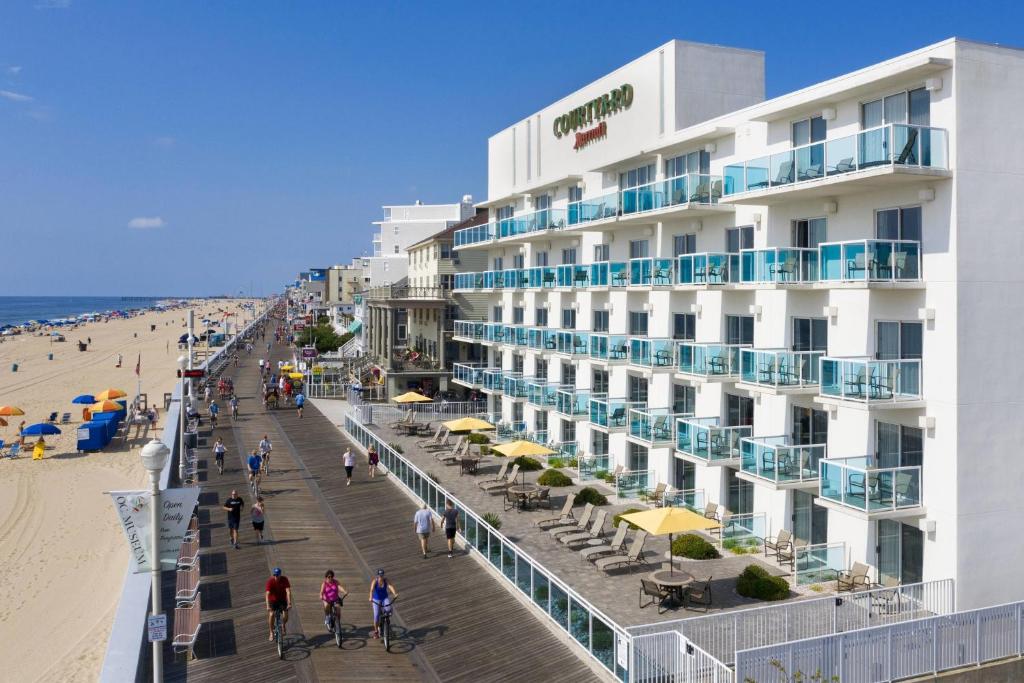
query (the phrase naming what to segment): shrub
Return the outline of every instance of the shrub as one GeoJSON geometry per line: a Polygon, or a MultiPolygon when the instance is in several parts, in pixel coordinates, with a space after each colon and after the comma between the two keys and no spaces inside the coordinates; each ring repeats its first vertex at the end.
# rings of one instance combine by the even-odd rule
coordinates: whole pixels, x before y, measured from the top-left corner
{"type": "Polygon", "coordinates": [[[397,453],[400,454],[404,453],[404,451],[401,445],[397,443],[390,443],[387,445],[397,453]]]}
{"type": "Polygon", "coordinates": [[[696,534],[683,534],[672,541],[671,551],[672,555],[698,560],[712,559],[716,559],[720,557],[718,550],[709,542],[702,537],[696,534]]]}
{"type": "Polygon", "coordinates": [[[571,485],[572,481],[570,477],[556,469],[546,469],[538,478],[537,483],[543,486],[562,487],[571,485]]]}
{"type": "Polygon", "coordinates": [[[599,506],[606,505],[608,502],[607,497],[592,487],[585,487],[576,493],[575,503],[582,504],[591,503],[592,505],[599,506]]]}
{"type": "Polygon", "coordinates": [[[565,467],[566,466],[574,469],[578,467],[578,458],[573,457],[567,460],[565,467]]]}
{"type": "MultiPolygon", "coordinates": [[[[623,515],[629,514],[642,511],[640,508],[629,508],[613,517],[613,527],[618,527],[619,524],[623,515]]],[[[634,530],[638,529],[638,527],[632,523],[628,523],[629,529],[634,530]]]]}
{"type": "Polygon", "coordinates": [[[737,555],[751,554],[755,554],[759,551],[761,546],[759,539],[755,538],[737,539],[726,539],[722,544],[723,548],[728,550],[737,555]]]}
{"type": "Polygon", "coordinates": [[[599,480],[606,481],[609,474],[608,470],[596,470],[594,473],[594,478],[599,480]]]}
{"type": "Polygon", "coordinates": [[[526,456],[518,456],[513,462],[514,465],[518,465],[521,471],[537,471],[543,469],[543,465],[536,459],[526,456]]]}
{"type": "Polygon", "coordinates": [[[490,439],[487,435],[478,433],[471,433],[467,436],[467,440],[472,444],[490,444],[490,439]]]}
{"type": "Polygon", "coordinates": [[[769,601],[786,599],[789,595],[790,591],[788,583],[784,578],[770,575],[769,571],[758,565],[752,564],[747,566],[737,579],[737,592],[742,596],[769,601]]]}
{"type": "Polygon", "coordinates": [[[439,484],[440,480],[438,476],[433,472],[427,472],[427,477],[433,481],[434,482],[439,484]]]}
{"type": "Polygon", "coordinates": [[[558,457],[548,458],[548,463],[549,467],[558,469],[564,467],[564,461],[558,457]]]}
{"type": "Polygon", "coordinates": [[[487,512],[482,515],[482,520],[496,530],[500,530],[502,523],[500,518],[497,513],[491,512],[487,512]]]}
{"type": "Polygon", "coordinates": [[[602,477],[604,481],[610,484],[615,484],[615,479],[614,475],[610,472],[605,472],[603,477],[602,477]]]}

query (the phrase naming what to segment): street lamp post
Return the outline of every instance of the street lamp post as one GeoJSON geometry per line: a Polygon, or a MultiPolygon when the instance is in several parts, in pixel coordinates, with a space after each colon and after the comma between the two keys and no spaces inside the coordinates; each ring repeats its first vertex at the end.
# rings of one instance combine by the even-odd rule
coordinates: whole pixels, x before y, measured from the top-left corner
{"type": "MultiPolygon", "coordinates": [[[[151,537],[151,594],[152,608],[151,613],[154,617],[162,613],[161,598],[160,534],[160,514],[161,494],[159,486],[160,474],[170,454],[168,447],[159,440],[153,439],[142,448],[141,453],[142,464],[149,474],[151,499],[150,511],[151,537]]],[[[152,654],[153,664],[153,681],[159,683],[163,680],[162,641],[154,641],[152,654]]]]}
{"type": "Polygon", "coordinates": [[[183,356],[179,356],[177,360],[178,366],[180,372],[179,393],[179,463],[178,468],[179,482],[183,482],[184,478],[185,462],[185,427],[186,423],[185,390],[186,382],[184,376],[184,371],[187,367],[187,359],[183,356]]]}

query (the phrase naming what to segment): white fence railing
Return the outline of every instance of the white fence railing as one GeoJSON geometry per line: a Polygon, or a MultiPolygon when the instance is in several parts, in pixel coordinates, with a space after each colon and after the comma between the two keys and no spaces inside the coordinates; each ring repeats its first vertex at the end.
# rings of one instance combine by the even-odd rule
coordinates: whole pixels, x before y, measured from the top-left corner
{"type": "Polygon", "coordinates": [[[931,674],[1023,655],[1024,648],[1024,601],[852,631],[740,651],[736,656],[736,674],[739,681],[811,680],[812,675],[823,681],[839,680],[843,683],[875,683],[931,674]]]}
{"type": "Polygon", "coordinates": [[[732,683],[736,680],[731,669],[688,640],[677,631],[671,631],[633,637],[630,668],[632,675],[631,681],[647,683],[732,683]]]}
{"type": "Polygon", "coordinates": [[[388,424],[405,418],[409,410],[413,411],[416,421],[427,421],[441,419],[449,419],[466,416],[476,416],[486,409],[486,400],[476,402],[441,402],[409,404],[403,406],[369,403],[357,406],[361,420],[365,423],[388,424]]]}

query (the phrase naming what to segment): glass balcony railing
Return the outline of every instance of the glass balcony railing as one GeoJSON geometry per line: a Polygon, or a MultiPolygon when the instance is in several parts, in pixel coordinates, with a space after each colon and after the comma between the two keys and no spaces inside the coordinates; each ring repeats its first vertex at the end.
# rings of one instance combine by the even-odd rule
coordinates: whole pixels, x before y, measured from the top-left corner
{"type": "Polygon", "coordinates": [[[707,252],[682,255],[676,258],[676,284],[687,285],[720,285],[739,281],[740,271],[740,254],[720,252],[707,252]]]}
{"type": "Polygon", "coordinates": [[[819,270],[819,253],[817,249],[792,247],[788,248],[775,248],[763,249],[745,249],[740,251],[740,283],[771,283],[778,284],[809,283],[817,281],[819,270]]]}
{"type": "Polygon", "coordinates": [[[922,396],[921,381],[921,363],[920,359],[896,360],[873,360],[865,358],[844,358],[822,357],[820,361],[820,396],[873,404],[920,400],[922,396]]]}
{"type": "Polygon", "coordinates": [[[453,380],[469,386],[480,387],[483,385],[483,373],[486,367],[479,365],[471,364],[455,363],[453,366],[453,380]]]}
{"type": "Polygon", "coordinates": [[[605,397],[605,394],[592,392],[588,389],[577,389],[573,387],[563,387],[558,390],[556,400],[556,412],[569,417],[578,418],[588,417],[590,413],[590,404],[592,399],[605,397]]]}
{"type": "Polygon", "coordinates": [[[728,378],[737,377],[740,369],[739,357],[741,348],[749,348],[749,345],[733,344],[682,342],[676,348],[678,362],[677,369],[679,373],[706,378],[728,378]]]}
{"type": "Polygon", "coordinates": [[[703,513],[706,505],[705,489],[686,489],[684,490],[674,490],[666,493],[663,499],[663,505],[666,507],[681,507],[689,509],[692,511],[703,513]]]}
{"type": "Polygon", "coordinates": [[[522,377],[522,373],[512,372],[505,372],[503,380],[503,394],[516,399],[521,399],[526,398],[526,386],[527,378],[522,377]]]}
{"type": "Polygon", "coordinates": [[[846,282],[896,282],[917,281],[921,279],[921,248],[919,242],[907,240],[888,240],[871,239],[819,244],[820,280],[846,282]]]}
{"type": "Polygon", "coordinates": [[[559,331],[547,329],[541,328],[542,350],[552,352],[557,350],[557,342],[559,331]]]}
{"type": "Polygon", "coordinates": [[[856,134],[806,145],[726,167],[724,194],[728,196],[741,193],[785,186],[880,166],[892,166],[943,169],[947,168],[947,132],[943,129],[901,124],[890,124],[862,131],[856,134]]]}
{"type": "Polygon", "coordinates": [[[659,286],[669,286],[673,284],[673,258],[658,258],[644,257],[629,260],[629,286],[634,287],[659,286]]]}
{"type": "Polygon", "coordinates": [[[702,418],[684,417],[675,420],[675,449],[681,453],[710,462],[738,459],[740,455],[740,440],[751,435],[753,429],[749,426],[724,426],[720,424],[720,418],[716,416],[702,418]]]}
{"type": "Polygon", "coordinates": [[[847,550],[844,541],[833,541],[835,542],[806,545],[798,545],[794,547],[793,570],[796,585],[806,585],[826,583],[835,579],[838,573],[847,569],[847,550]]]}
{"type": "Polygon", "coordinates": [[[533,327],[527,329],[527,347],[532,350],[539,351],[544,351],[544,336],[545,328],[533,327]]]}
{"type": "Polygon", "coordinates": [[[589,357],[593,360],[609,362],[627,362],[629,353],[629,339],[623,335],[610,335],[606,333],[589,333],[589,357]]]}
{"type": "Polygon", "coordinates": [[[621,206],[623,215],[635,214],[694,203],[705,204],[715,204],[721,196],[723,187],[723,180],[721,176],[688,174],[621,191],[621,206]]]}
{"type": "Polygon", "coordinates": [[[456,273],[454,277],[454,289],[458,291],[478,291],[483,289],[483,283],[484,273],[466,272],[464,273],[456,273]]]}
{"type": "Polygon", "coordinates": [[[549,208],[502,220],[497,222],[497,238],[505,238],[552,230],[560,230],[566,226],[566,210],[549,208]]]}
{"type": "Polygon", "coordinates": [[[590,264],[590,286],[596,288],[619,287],[626,287],[629,282],[629,265],[627,262],[613,261],[602,261],[590,264]]]}
{"type": "Polygon", "coordinates": [[[501,323],[484,323],[482,342],[503,343],[505,336],[505,326],[501,323]]]}
{"type": "Polygon", "coordinates": [[[762,350],[745,348],[740,350],[740,380],[745,383],[774,388],[796,388],[818,385],[820,359],[825,355],[823,351],[762,350]]]}
{"type": "Polygon", "coordinates": [[[826,456],[826,444],[795,445],[787,435],[742,438],[740,442],[742,471],[775,484],[782,484],[817,481],[819,476],[819,464],[826,456]]]}
{"type": "Polygon", "coordinates": [[[620,196],[618,191],[598,197],[570,203],[567,210],[567,221],[569,225],[573,225],[611,218],[618,216],[620,212],[620,196]]]}
{"type": "Polygon", "coordinates": [[[596,479],[597,473],[610,472],[610,456],[607,454],[595,454],[585,456],[578,458],[578,463],[577,468],[578,478],[582,481],[587,481],[596,479]]]}
{"type": "Polygon", "coordinates": [[[456,248],[473,244],[488,242],[494,239],[497,232],[496,224],[494,222],[462,229],[455,231],[454,236],[454,247],[456,248]]]}
{"type": "Polygon", "coordinates": [[[590,286],[590,279],[591,269],[589,265],[571,264],[564,264],[556,267],[556,285],[560,288],[584,288],[590,286]]]}
{"type": "Polygon", "coordinates": [[[556,285],[556,269],[552,266],[535,266],[526,269],[527,277],[527,287],[531,289],[553,289],[556,285]]]}
{"type": "Polygon", "coordinates": [[[479,341],[483,340],[485,323],[480,321],[465,321],[455,320],[453,326],[454,332],[454,336],[469,339],[475,341],[479,341]]]}
{"type": "Polygon", "coordinates": [[[526,348],[528,345],[529,327],[524,325],[515,325],[512,330],[512,336],[506,339],[506,342],[520,348],[526,348]]]}
{"type": "Polygon", "coordinates": [[[866,513],[891,511],[921,506],[921,466],[878,468],[871,455],[862,457],[822,459],[819,463],[819,496],[866,513]]]}
{"type": "Polygon", "coordinates": [[[503,388],[503,371],[499,368],[488,368],[483,371],[482,383],[484,391],[485,390],[501,392],[503,388]]]}
{"type": "Polygon", "coordinates": [[[641,494],[653,488],[653,483],[656,477],[656,472],[653,470],[645,470],[641,471],[630,471],[624,472],[616,476],[615,485],[616,495],[620,498],[625,498],[630,499],[639,498],[641,494]]]}
{"type": "Polygon", "coordinates": [[[556,335],[556,353],[576,357],[586,357],[588,352],[587,337],[586,333],[566,331],[559,331],[556,335]]]}
{"type": "Polygon", "coordinates": [[[593,396],[590,401],[590,422],[611,431],[616,430],[623,430],[627,428],[629,420],[629,411],[634,408],[642,407],[644,402],[631,402],[624,398],[610,398],[593,396]]]}
{"type": "Polygon", "coordinates": [[[672,408],[657,408],[633,407],[628,410],[629,435],[644,441],[652,445],[669,445],[673,443],[676,420],[681,417],[687,417],[688,414],[674,413],[672,408]]]}
{"type": "Polygon", "coordinates": [[[546,379],[531,378],[526,381],[526,393],[527,403],[539,407],[547,407],[545,400],[545,395],[544,391],[548,383],[546,379]]]}
{"type": "Polygon", "coordinates": [[[509,345],[514,345],[517,330],[523,329],[523,325],[504,325],[502,329],[502,343],[509,345]]]}
{"type": "Polygon", "coordinates": [[[656,339],[632,337],[629,341],[629,364],[651,369],[673,369],[674,357],[673,351],[676,342],[671,339],[656,339]]]}

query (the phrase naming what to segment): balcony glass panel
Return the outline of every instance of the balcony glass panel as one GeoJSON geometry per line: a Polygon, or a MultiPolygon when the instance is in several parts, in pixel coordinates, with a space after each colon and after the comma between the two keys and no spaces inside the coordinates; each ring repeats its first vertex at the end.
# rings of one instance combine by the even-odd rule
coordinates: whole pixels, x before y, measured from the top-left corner
{"type": "Polygon", "coordinates": [[[648,257],[629,260],[629,286],[665,286],[673,284],[673,261],[669,258],[655,258],[648,257]]]}
{"type": "Polygon", "coordinates": [[[713,377],[730,377],[737,376],[740,368],[739,360],[740,350],[748,347],[744,345],[711,344],[688,342],[682,342],[677,345],[678,372],[685,374],[708,378],[713,377]]]}
{"type": "Polygon", "coordinates": [[[619,202],[620,196],[618,191],[598,197],[585,199],[570,204],[568,208],[568,224],[572,225],[615,217],[619,214],[619,202]]]}
{"type": "Polygon", "coordinates": [[[740,278],[740,255],[721,252],[707,252],[703,253],[682,255],[676,258],[675,280],[677,284],[706,284],[717,285],[738,282],[740,278]]]}
{"type": "Polygon", "coordinates": [[[808,481],[817,481],[819,474],[819,462],[825,458],[826,444],[794,445],[788,436],[780,436],[753,437],[743,438],[740,443],[742,471],[777,484],[808,481]]]}
{"type": "Polygon", "coordinates": [[[587,481],[595,479],[598,472],[608,472],[610,469],[610,456],[606,454],[602,455],[589,455],[578,458],[578,477],[580,480],[587,481]]]}
{"type": "Polygon", "coordinates": [[[616,495],[621,498],[639,498],[642,493],[651,489],[656,478],[656,472],[652,470],[624,472],[617,475],[615,483],[616,495]]]}
{"type": "Polygon", "coordinates": [[[590,403],[593,397],[603,397],[605,394],[594,394],[588,389],[562,388],[558,390],[556,400],[556,411],[561,414],[573,417],[584,417],[590,415],[590,403]]]}
{"type": "Polygon", "coordinates": [[[487,342],[500,343],[504,341],[504,325],[500,323],[485,323],[483,331],[483,341],[487,342]]]}
{"type": "Polygon", "coordinates": [[[715,204],[721,196],[723,179],[719,176],[691,174],[676,177],[621,191],[621,206],[623,215],[647,212],[690,203],[715,204]]]}
{"type": "Polygon", "coordinates": [[[693,511],[703,513],[706,505],[705,493],[703,489],[689,489],[685,490],[675,490],[666,493],[663,500],[663,505],[667,507],[684,507],[693,511]]]}
{"type": "Polygon", "coordinates": [[[526,269],[528,275],[527,280],[529,288],[534,289],[554,288],[556,285],[556,272],[554,266],[537,266],[526,269]]]}
{"type": "Polygon", "coordinates": [[[628,425],[630,408],[642,407],[642,403],[628,401],[626,398],[612,398],[595,396],[590,399],[590,422],[610,430],[619,429],[625,429],[628,425]]]}
{"type": "Polygon", "coordinates": [[[847,569],[845,542],[836,542],[798,546],[794,547],[794,556],[793,571],[797,585],[806,585],[818,583],[824,583],[835,580],[837,573],[847,569]]]}
{"type": "Polygon", "coordinates": [[[564,264],[556,267],[557,274],[556,283],[559,288],[578,288],[590,286],[591,266],[575,264],[564,264]]]}
{"type": "Polygon", "coordinates": [[[511,341],[515,346],[524,348],[528,346],[529,332],[530,328],[526,326],[515,326],[514,331],[514,336],[511,341]]]}
{"type": "Polygon", "coordinates": [[[478,290],[483,288],[483,274],[479,273],[468,272],[466,273],[456,273],[454,279],[454,290],[478,290]]]}
{"type": "Polygon", "coordinates": [[[921,279],[921,250],[919,242],[906,240],[880,240],[876,239],[826,243],[819,246],[820,280],[825,281],[856,282],[877,281],[885,282],[916,281],[921,279]]]}
{"type": "Polygon", "coordinates": [[[527,392],[527,402],[531,405],[542,407],[546,407],[544,391],[547,384],[547,379],[541,379],[531,378],[526,382],[527,392]]]}
{"type": "Polygon", "coordinates": [[[921,400],[921,363],[920,359],[906,360],[874,360],[862,358],[842,358],[822,357],[820,361],[820,395],[853,401],[873,403],[921,400]]]}
{"type": "Polygon", "coordinates": [[[650,368],[672,368],[674,363],[673,347],[677,342],[670,339],[660,339],[638,338],[634,337],[629,339],[629,364],[650,368]]]}
{"type": "Polygon", "coordinates": [[[587,337],[586,333],[566,331],[558,331],[556,339],[556,352],[560,354],[575,356],[587,356],[587,337]]]}
{"type": "Polygon", "coordinates": [[[526,380],[521,373],[505,373],[503,383],[503,393],[507,396],[515,398],[526,398],[526,380]]]}
{"type": "Polygon", "coordinates": [[[456,320],[453,325],[454,331],[454,336],[466,338],[478,341],[482,340],[484,335],[484,327],[486,323],[475,321],[462,321],[456,320]]]}
{"type": "Polygon", "coordinates": [[[503,387],[503,371],[499,368],[490,368],[483,371],[483,388],[487,390],[496,391],[501,391],[503,387]]]}
{"type": "Polygon", "coordinates": [[[454,233],[454,246],[457,247],[484,242],[491,241],[496,234],[496,223],[489,223],[458,230],[454,233]]]}
{"type": "Polygon", "coordinates": [[[740,380],[746,383],[776,388],[813,386],[818,384],[820,359],[825,355],[823,351],[806,351],[800,352],[781,350],[760,350],[745,348],[740,350],[740,380]]]}
{"type": "Polygon", "coordinates": [[[720,418],[713,416],[700,418],[684,417],[675,421],[675,447],[677,451],[706,461],[731,460],[740,458],[740,440],[751,435],[751,426],[734,426],[728,427],[720,425],[720,418]]]}
{"type": "Polygon", "coordinates": [[[819,462],[820,471],[819,496],[864,512],[881,512],[921,506],[921,466],[876,468],[874,459],[870,456],[848,458],[824,459],[819,462]]]}
{"type": "Polygon", "coordinates": [[[747,249],[741,251],[740,281],[744,283],[774,283],[778,284],[815,282],[818,278],[818,250],[807,248],[772,248],[770,249],[747,249]]]}
{"type": "Polygon", "coordinates": [[[498,234],[499,238],[511,237],[552,230],[558,230],[564,228],[566,224],[566,210],[549,208],[502,220],[498,222],[498,234]]]}
{"type": "Polygon", "coordinates": [[[681,414],[673,413],[672,408],[655,408],[635,407],[628,410],[629,430],[629,435],[647,442],[653,445],[670,445],[673,441],[674,436],[673,432],[676,420],[681,414]]]}
{"type": "Polygon", "coordinates": [[[557,348],[557,339],[558,331],[547,329],[542,329],[542,346],[544,351],[555,351],[557,348]]]}
{"type": "Polygon", "coordinates": [[[465,384],[477,386],[482,386],[483,382],[483,376],[484,366],[472,364],[455,363],[453,366],[453,379],[465,384]]]}

